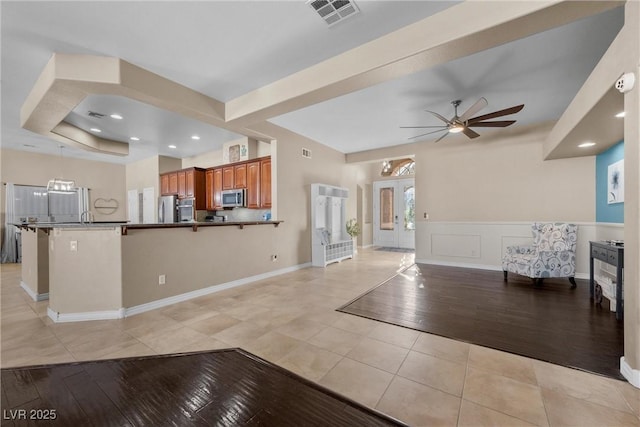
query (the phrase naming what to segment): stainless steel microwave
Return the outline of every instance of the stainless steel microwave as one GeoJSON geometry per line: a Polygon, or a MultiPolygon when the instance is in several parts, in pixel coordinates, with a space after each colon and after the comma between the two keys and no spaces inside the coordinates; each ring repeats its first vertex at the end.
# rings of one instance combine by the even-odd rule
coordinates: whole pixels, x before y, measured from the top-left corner
{"type": "Polygon", "coordinates": [[[246,189],[235,189],[233,190],[226,190],[222,191],[222,207],[246,207],[245,203],[246,189]]]}

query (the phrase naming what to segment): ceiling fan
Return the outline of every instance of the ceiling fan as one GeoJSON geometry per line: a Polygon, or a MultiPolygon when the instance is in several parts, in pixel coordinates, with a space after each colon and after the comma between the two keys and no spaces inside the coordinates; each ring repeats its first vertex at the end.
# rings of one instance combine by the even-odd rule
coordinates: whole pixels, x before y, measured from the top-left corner
{"type": "Polygon", "coordinates": [[[457,133],[461,132],[470,138],[475,138],[481,135],[470,128],[475,127],[506,127],[516,122],[515,120],[493,121],[484,121],[491,119],[513,114],[518,112],[523,109],[524,104],[519,105],[472,118],[471,116],[477,113],[488,105],[487,101],[483,96],[465,111],[462,115],[458,116],[457,108],[461,104],[461,100],[455,100],[451,102],[454,107],[454,115],[450,120],[435,112],[427,110],[426,111],[430,113],[445,123],[445,125],[435,126],[401,126],[401,128],[411,128],[418,129],[437,128],[437,129],[426,133],[408,138],[412,139],[443,131],[447,131],[434,142],[440,141],[449,133],[457,133]]]}

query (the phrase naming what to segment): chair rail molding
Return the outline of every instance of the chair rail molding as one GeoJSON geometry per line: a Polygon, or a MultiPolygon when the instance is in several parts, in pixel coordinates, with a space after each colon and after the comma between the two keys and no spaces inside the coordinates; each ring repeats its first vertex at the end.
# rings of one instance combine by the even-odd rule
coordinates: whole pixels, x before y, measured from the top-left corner
{"type": "Polygon", "coordinates": [[[570,222],[578,225],[578,244],[576,254],[576,278],[589,279],[589,241],[596,240],[613,239],[623,234],[624,224],[601,224],[594,222],[566,221],[561,219],[541,221],[491,221],[483,222],[471,221],[467,222],[449,221],[416,221],[416,262],[421,263],[484,269],[489,270],[502,270],[501,260],[507,246],[518,244],[527,244],[532,243],[531,224],[535,222],[570,222]]]}

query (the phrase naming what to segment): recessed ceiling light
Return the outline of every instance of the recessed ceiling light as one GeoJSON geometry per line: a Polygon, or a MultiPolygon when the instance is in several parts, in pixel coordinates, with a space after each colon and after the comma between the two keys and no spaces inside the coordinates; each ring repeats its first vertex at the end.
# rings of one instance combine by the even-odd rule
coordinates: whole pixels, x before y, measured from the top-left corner
{"type": "Polygon", "coordinates": [[[97,128],[90,128],[90,131],[98,133],[102,132],[101,131],[101,130],[97,128]]]}
{"type": "Polygon", "coordinates": [[[620,118],[626,117],[625,116],[625,112],[623,111],[615,115],[615,117],[620,118]]]}
{"type": "Polygon", "coordinates": [[[200,140],[200,137],[197,135],[193,135],[192,134],[191,139],[196,140],[200,140]]]}
{"type": "Polygon", "coordinates": [[[168,148],[172,149],[176,149],[177,147],[174,145],[169,145],[168,148]]]}
{"type": "Polygon", "coordinates": [[[119,120],[123,119],[123,116],[122,116],[118,114],[111,114],[110,117],[114,119],[119,120]]]}
{"type": "Polygon", "coordinates": [[[592,142],[586,142],[578,145],[579,148],[584,148],[591,147],[596,145],[596,143],[592,142]]]}
{"type": "Polygon", "coordinates": [[[130,140],[134,141],[138,141],[141,139],[139,138],[134,136],[129,138],[131,139],[130,140]]]}

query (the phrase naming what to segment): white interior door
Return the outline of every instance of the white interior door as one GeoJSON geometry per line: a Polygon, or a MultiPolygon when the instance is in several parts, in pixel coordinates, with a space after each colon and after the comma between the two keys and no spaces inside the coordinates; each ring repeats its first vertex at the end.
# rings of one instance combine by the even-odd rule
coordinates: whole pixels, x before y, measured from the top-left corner
{"type": "Polygon", "coordinates": [[[373,189],[374,224],[373,243],[377,246],[407,248],[413,249],[415,245],[415,192],[414,179],[395,180],[374,182],[373,189]]]}

